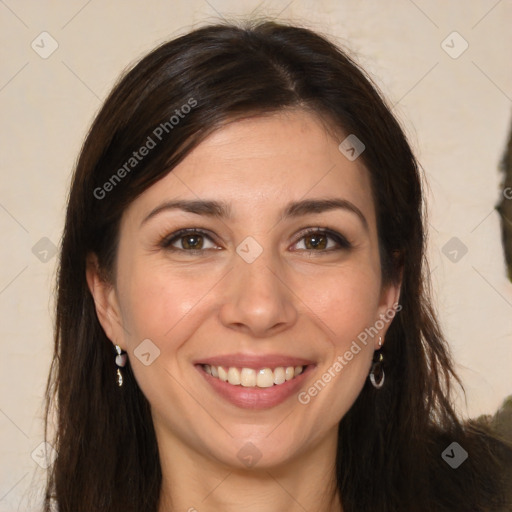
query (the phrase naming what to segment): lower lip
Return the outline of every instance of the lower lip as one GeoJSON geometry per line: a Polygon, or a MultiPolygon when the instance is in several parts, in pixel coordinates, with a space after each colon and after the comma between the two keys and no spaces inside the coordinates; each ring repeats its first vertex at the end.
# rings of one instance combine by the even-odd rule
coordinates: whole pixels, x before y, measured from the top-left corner
{"type": "Polygon", "coordinates": [[[208,374],[204,370],[201,365],[196,365],[196,367],[206,380],[219,395],[234,405],[241,408],[257,410],[272,408],[280,404],[298,392],[309,372],[313,369],[314,365],[308,365],[301,374],[282,384],[266,388],[252,387],[246,387],[239,385],[232,385],[208,374]]]}

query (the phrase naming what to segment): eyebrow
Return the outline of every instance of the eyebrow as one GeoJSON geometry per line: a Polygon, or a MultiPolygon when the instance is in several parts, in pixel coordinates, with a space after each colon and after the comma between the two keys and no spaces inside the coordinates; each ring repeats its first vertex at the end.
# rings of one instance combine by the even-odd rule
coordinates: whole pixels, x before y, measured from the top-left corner
{"type": "MultiPolygon", "coordinates": [[[[329,198],[325,199],[310,199],[291,202],[285,207],[280,216],[280,221],[289,218],[295,218],[311,214],[317,214],[338,209],[341,209],[355,214],[359,219],[367,231],[369,230],[368,221],[360,209],[350,201],[340,198],[329,198]]],[[[222,219],[232,219],[232,212],[229,204],[222,202],[206,200],[172,200],[164,203],[152,210],[141,222],[141,226],[157,215],[165,211],[174,210],[179,210],[194,214],[222,219]]]]}

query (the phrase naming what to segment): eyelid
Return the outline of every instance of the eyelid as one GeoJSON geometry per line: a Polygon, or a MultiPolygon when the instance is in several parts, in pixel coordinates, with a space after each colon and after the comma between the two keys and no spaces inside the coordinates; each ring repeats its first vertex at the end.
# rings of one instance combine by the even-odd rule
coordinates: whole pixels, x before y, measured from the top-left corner
{"type": "MultiPolygon", "coordinates": [[[[316,234],[320,234],[325,236],[334,240],[338,247],[327,249],[316,250],[312,249],[296,249],[293,251],[298,251],[321,254],[343,250],[350,250],[354,245],[342,234],[330,228],[317,226],[306,228],[299,232],[292,246],[296,244],[309,235],[316,234]]],[[[173,243],[188,234],[199,234],[207,238],[212,242],[217,245],[215,238],[209,231],[201,228],[182,228],[162,238],[158,245],[167,251],[187,253],[192,254],[203,254],[207,251],[212,250],[220,250],[211,248],[205,249],[191,249],[189,250],[172,247],[173,243]]]]}
{"type": "Polygon", "coordinates": [[[214,243],[217,244],[212,234],[208,231],[201,228],[184,228],[176,231],[166,236],[160,241],[159,245],[163,248],[169,250],[173,250],[183,252],[193,253],[204,252],[206,249],[192,250],[186,250],[172,247],[171,244],[175,241],[188,234],[199,234],[209,239],[214,243]]]}
{"type": "Polygon", "coordinates": [[[337,248],[332,249],[317,250],[319,251],[305,249],[301,251],[305,251],[315,253],[323,253],[332,252],[338,250],[347,250],[353,247],[353,246],[345,236],[337,231],[326,227],[313,227],[307,228],[301,231],[297,236],[297,238],[293,245],[297,244],[300,241],[304,238],[309,235],[316,234],[320,234],[332,239],[338,244],[337,248]]]}

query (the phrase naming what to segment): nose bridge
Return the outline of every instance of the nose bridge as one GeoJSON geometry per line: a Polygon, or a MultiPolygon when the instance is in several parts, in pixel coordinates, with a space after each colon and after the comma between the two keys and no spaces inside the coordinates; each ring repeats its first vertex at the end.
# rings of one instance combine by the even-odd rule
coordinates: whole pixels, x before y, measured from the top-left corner
{"type": "Polygon", "coordinates": [[[292,294],[286,285],[286,278],[283,265],[275,251],[269,246],[265,247],[252,237],[248,237],[238,245],[234,258],[234,266],[221,311],[221,319],[226,326],[241,328],[251,331],[254,336],[264,336],[267,331],[289,326],[295,321],[297,316],[292,294]]]}
{"type": "Polygon", "coordinates": [[[240,280],[241,288],[251,292],[253,294],[271,295],[275,297],[281,293],[278,288],[283,285],[283,277],[280,272],[281,264],[278,258],[273,253],[272,248],[266,248],[252,260],[248,260],[241,256],[237,259],[234,270],[240,280]]]}
{"type": "Polygon", "coordinates": [[[256,235],[257,239],[250,235],[246,236],[236,247],[236,254],[234,257],[235,273],[246,279],[256,279],[264,276],[268,277],[267,274],[273,275],[269,269],[280,266],[279,256],[273,246],[273,242],[272,234],[262,231],[256,235]]]}

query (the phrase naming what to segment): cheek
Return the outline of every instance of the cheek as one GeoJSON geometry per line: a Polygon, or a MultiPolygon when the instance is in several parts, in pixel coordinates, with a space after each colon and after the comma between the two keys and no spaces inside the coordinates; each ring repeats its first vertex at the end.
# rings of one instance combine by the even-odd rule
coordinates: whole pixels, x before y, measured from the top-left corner
{"type": "Polygon", "coordinates": [[[380,296],[380,277],[368,265],[352,264],[336,269],[324,270],[316,276],[312,276],[299,280],[295,286],[299,290],[298,294],[310,311],[320,319],[325,331],[329,334],[329,338],[335,346],[337,352],[341,350],[364,330],[374,324],[378,318],[377,314],[380,296]]]}
{"type": "Polygon", "coordinates": [[[198,303],[206,288],[210,288],[208,276],[202,276],[192,270],[178,273],[163,262],[149,262],[142,257],[133,257],[125,260],[118,270],[118,277],[121,300],[122,315],[126,322],[127,330],[139,336],[161,338],[185,318],[198,303]]]}
{"type": "MultiPolygon", "coordinates": [[[[169,403],[185,404],[191,399],[184,386],[183,375],[179,368],[187,366],[186,358],[179,357],[183,347],[187,347],[187,341],[200,326],[204,313],[204,305],[201,299],[213,285],[211,275],[195,278],[193,273],[180,274],[161,264],[139,264],[135,261],[125,262],[123,268],[119,268],[118,275],[122,295],[121,302],[122,315],[126,329],[124,335],[132,369],[139,386],[152,405],[158,410],[167,410],[169,403]],[[143,352],[149,352],[149,364],[138,356],[142,351],[140,347],[145,347],[143,352]]],[[[187,414],[188,408],[181,407],[183,419],[187,414]]]]}
{"type": "Polygon", "coordinates": [[[324,352],[324,356],[311,386],[305,389],[299,397],[299,402],[308,408],[311,414],[323,419],[327,424],[336,424],[350,408],[359,394],[367,378],[376,339],[373,328],[378,320],[378,310],[380,290],[380,276],[367,266],[354,264],[326,274],[314,280],[302,280],[300,296],[305,298],[304,302],[317,318],[316,324],[320,326],[332,346],[324,352]]]}
{"type": "MultiPolygon", "coordinates": [[[[174,352],[197,329],[211,310],[223,306],[219,302],[221,295],[224,302],[232,299],[222,293],[225,270],[199,267],[182,268],[178,271],[163,263],[143,264],[132,259],[119,268],[120,300],[125,328],[125,340],[133,348],[145,338],[153,339],[168,351],[174,352]],[[126,332],[130,333],[126,340],[126,332]]],[[[299,315],[305,317],[323,331],[324,337],[337,353],[342,353],[359,334],[376,322],[379,299],[380,278],[370,262],[361,257],[339,267],[298,269],[282,275],[292,293],[285,299],[292,302],[299,315]]],[[[226,279],[236,279],[232,272],[226,275],[226,279]]]]}

